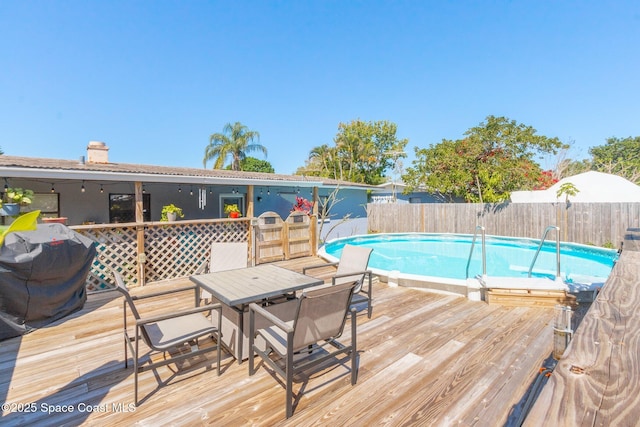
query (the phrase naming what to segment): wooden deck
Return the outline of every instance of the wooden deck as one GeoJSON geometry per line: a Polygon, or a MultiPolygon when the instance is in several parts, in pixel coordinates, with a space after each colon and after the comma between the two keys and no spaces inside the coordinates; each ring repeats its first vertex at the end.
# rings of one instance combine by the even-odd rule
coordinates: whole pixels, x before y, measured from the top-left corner
{"type": "Polygon", "coordinates": [[[582,321],[572,341],[556,367],[550,380],[545,386],[526,420],[526,426],[554,425],[623,426],[638,426],[640,414],[640,387],[638,361],[640,353],[640,291],[640,229],[627,229],[624,242],[624,249],[605,286],[582,321]]]}
{"type": "MultiPolygon", "coordinates": [[[[513,424],[518,417],[531,385],[539,375],[539,369],[551,355],[553,343],[552,318],[554,309],[531,307],[505,307],[414,289],[389,287],[384,283],[375,283],[373,317],[368,320],[365,309],[358,316],[359,371],[357,385],[350,386],[348,364],[334,366],[322,374],[315,372],[295,383],[298,390],[302,390],[293,417],[285,421],[284,388],[260,363],[257,374],[249,378],[247,362],[240,365],[225,353],[223,357],[223,374],[218,378],[208,360],[201,360],[189,369],[184,366],[175,373],[167,367],[140,374],[140,396],[145,399],[137,409],[133,405],[133,372],[123,368],[122,299],[114,292],[91,295],[83,310],[40,330],[0,343],[0,401],[6,402],[0,422],[3,426],[46,425],[263,425],[467,425],[490,426],[513,424]]],[[[150,312],[175,309],[190,303],[192,298],[179,294],[151,306],[150,312]]],[[[304,264],[319,262],[316,257],[276,263],[299,272],[304,264]]],[[[133,289],[135,294],[181,284],[176,281],[133,289]]]]}

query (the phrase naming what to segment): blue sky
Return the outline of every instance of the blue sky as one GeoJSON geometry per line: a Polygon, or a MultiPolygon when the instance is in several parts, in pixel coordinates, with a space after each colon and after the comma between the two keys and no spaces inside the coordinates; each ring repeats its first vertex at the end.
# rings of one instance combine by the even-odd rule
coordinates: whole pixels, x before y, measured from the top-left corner
{"type": "Polygon", "coordinates": [[[238,121],[261,134],[260,142],[270,151],[267,158],[279,173],[292,173],[303,164],[313,146],[333,143],[339,122],[388,120],[398,124],[398,138],[409,138],[405,167],[410,166],[414,147],[427,147],[445,139],[456,139],[490,115],[504,116],[538,129],[538,133],[575,144],[568,156],[575,159],[588,158],[588,147],[604,144],[607,137],[640,136],[640,3],[636,1],[196,1],[61,1],[1,0],[0,9],[0,148],[8,155],[76,159],[85,154],[89,140],[103,141],[110,147],[109,156],[112,162],[200,167],[210,133],[220,132],[226,123],[238,121]]]}

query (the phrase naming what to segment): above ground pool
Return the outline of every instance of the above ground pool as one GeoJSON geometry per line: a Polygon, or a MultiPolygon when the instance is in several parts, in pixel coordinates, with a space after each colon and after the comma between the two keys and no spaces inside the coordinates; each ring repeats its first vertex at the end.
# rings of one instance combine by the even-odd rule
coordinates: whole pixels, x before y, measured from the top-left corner
{"type": "MultiPolygon", "coordinates": [[[[369,264],[370,269],[383,277],[408,279],[413,282],[424,282],[466,286],[467,279],[482,275],[482,252],[481,237],[477,237],[471,259],[470,252],[473,236],[458,234],[396,233],[363,235],[332,240],[321,248],[320,255],[330,260],[338,260],[345,244],[369,247],[373,249],[369,264]]],[[[560,242],[560,277],[571,291],[589,290],[602,286],[607,279],[618,256],[616,250],[578,244],[560,242]]],[[[494,277],[511,277],[526,278],[541,241],[534,239],[486,236],[486,275],[494,277]]],[[[531,273],[531,277],[556,279],[556,241],[547,239],[541,249],[531,273]]]]}

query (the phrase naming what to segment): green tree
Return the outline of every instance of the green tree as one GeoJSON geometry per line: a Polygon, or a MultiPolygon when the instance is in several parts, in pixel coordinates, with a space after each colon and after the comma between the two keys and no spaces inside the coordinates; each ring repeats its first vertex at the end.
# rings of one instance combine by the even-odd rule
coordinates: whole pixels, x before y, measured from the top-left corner
{"type": "Polygon", "coordinates": [[[576,196],[579,192],[580,191],[573,183],[569,182],[564,182],[559,188],[556,192],[557,199],[558,198],[559,198],[563,195],[565,195],[565,202],[569,204],[569,197],[576,196]]]}
{"type": "Polygon", "coordinates": [[[485,121],[465,132],[465,138],[460,140],[445,140],[426,149],[422,148],[415,148],[416,159],[401,177],[407,186],[406,191],[423,190],[440,193],[452,197],[460,197],[469,202],[497,202],[507,200],[512,190],[532,189],[539,182],[542,170],[534,160],[534,156],[546,153],[555,154],[563,145],[558,139],[537,135],[534,128],[503,117],[488,116],[485,121]]]}
{"type": "Polygon", "coordinates": [[[640,184],[640,137],[634,137],[620,138],[612,137],[607,139],[605,144],[600,146],[592,147],[589,151],[592,157],[591,163],[593,170],[618,175],[623,177],[637,184],[640,184]]]}
{"type": "Polygon", "coordinates": [[[209,144],[205,149],[205,155],[203,160],[203,164],[205,168],[208,161],[213,160],[213,169],[222,169],[228,158],[231,158],[231,170],[241,170],[241,161],[246,158],[247,153],[255,151],[260,151],[267,155],[267,149],[258,142],[253,141],[259,141],[259,132],[250,130],[239,122],[235,122],[234,124],[228,123],[224,126],[222,133],[215,133],[209,136],[209,144]]]}
{"type": "MultiPolygon", "coordinates": [[[[270,173],[274,173],[275,171],[271,163],[265,160],[261,160],[250,156],[246,156],[240,163],[240,170],[244,171],[257,172],[270,173]]],[[[231,165],[227,165],[226,169],[231,170],[231,165]]]]}
{"type": "Polygon", "coordinates": [[[400,157],[406,157],[404,149],[408,143],[408,139],[398,139],[396,135],[397,128],[396,124],[386,121],[366,122],[359,120],[355,120],[349,123],[340,123],[338,127],[338,133],[334,139],[335,146],[322,145],[311,150],[305,168],[298,168],[297,172],[343,180],[374,185],[384,182],[386,171],[394,166],[394,160],[400,157]]]}
{"type": "Polygon", "coordinates": [[[309,155],[309,164],[316,164],[318,172],[327,171],[331,168],[334,163],[334,159],[336,152],[335,148],[331,148],[326,144],[313,148],[310,152],[309,155]]]}

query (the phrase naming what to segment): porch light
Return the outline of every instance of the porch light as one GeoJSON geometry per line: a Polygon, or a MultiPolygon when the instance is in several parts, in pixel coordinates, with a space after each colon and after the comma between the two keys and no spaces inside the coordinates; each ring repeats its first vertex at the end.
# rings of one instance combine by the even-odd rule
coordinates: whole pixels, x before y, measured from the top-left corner
{"type": "Polygon", "coordinates": [[[86,190],[84,183],[84,180],[82,182],[81,191],[83,194],[86,190]]]}
{"type": "Polygon", "coordinates": [[[55,192],[54,184],[52,182],[51,191],[50,189],[51,193],[53,193],[55,192]]]}
{"type": "Polygon", "coordinates": [[[100,186],[100,193],[103,193],[104,191],[102,183],[100,186]]]}
{"type": "Polygon", "coordinates": [[[181,193],[182,191],[181,186],[178,187],[178,192],[181,193]]]}
{"type": "Polygon", "coordinates": [[[5,192],[7,191],[9,187],[7,178],[4,178],[5,184],[4,183],[4,188],[5,192]]]}

